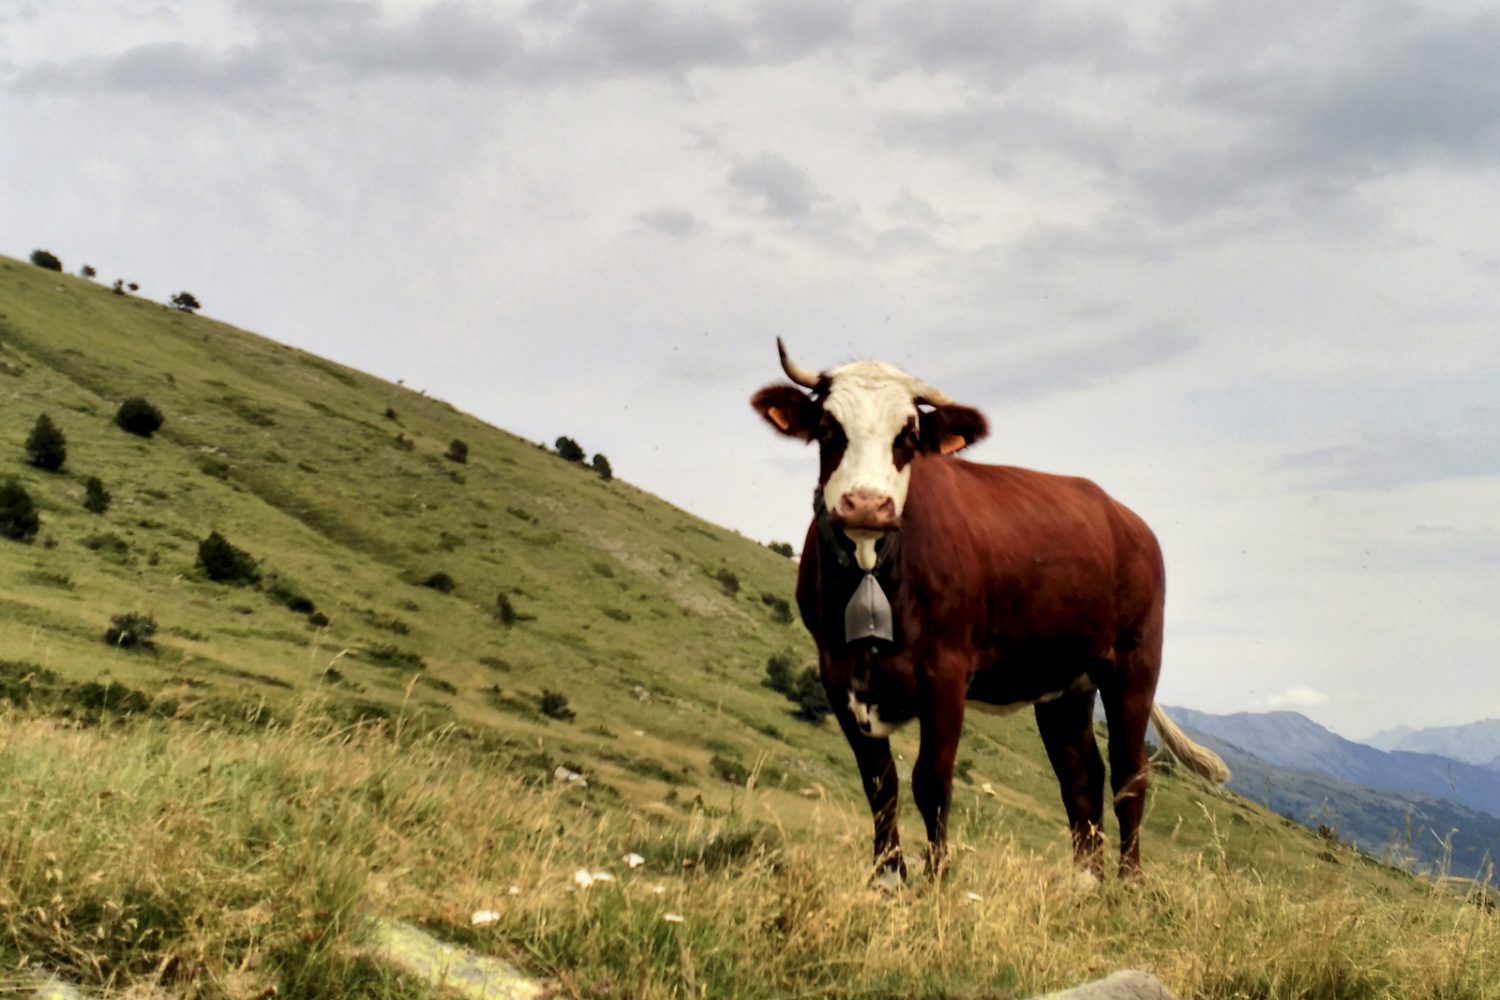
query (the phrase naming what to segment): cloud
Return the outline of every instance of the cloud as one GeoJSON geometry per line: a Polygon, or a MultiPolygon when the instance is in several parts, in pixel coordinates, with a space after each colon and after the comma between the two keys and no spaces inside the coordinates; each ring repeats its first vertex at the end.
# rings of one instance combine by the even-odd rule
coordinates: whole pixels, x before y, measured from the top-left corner
{"type": "Polygon", "coordinates": [[[1283,454],[1273,462],[1276,470],[1310,474],[1317,486],[1335,489],[1382,489],[1418,483],[1472,476],[1500,476],[1500,438],[1481,440],[1465,437],[1461,434],[1403,433],[1372,431],[1368,440],[1322,447],[1283,454]]]}
{"type": "Polygon", "coordinates": [[[661,209],[641,213],[636,216],[636,221],[645,228],[664,235],[675,237],[688,236],[703,230],[703,224],[696,215],[687,211],[667,209],[661,209]]]}
{"type": "Polygon", "coordinates": [[[1316,689],[1302,685],[1294,685],[1279,693],[1269,695],[1266,699],[1267,705],[1272,708],[1305,708],[1321,705],[1329,701],[1328,695],[1316,689]]]}
{"type": "Polygon", "coordinates": [[[283,80],[287,69],[284,53],[276,46],[238,46],[222,51],[209,51],[178,42],[141,44],[111,59],[81,61],[65,64],[45,64],[20,75],[12,87],[19,93],[41,93],[75,91],[104,91],[172,96],[203,93],[226,94],[261,89],[283,80]]]}
{"type": "Polygon", "coordinates": [[[1171,361],[1194,350],[1200,342],[1198,337],[1163,327],[1148,327],[1107,340],[1047,352],[1019,361],[995,366],[997,374],[985,376],[981,391],[988,397],[1019,401],[1084,388],[1171,361]]]}
{"type": "Polygon", "coordinates": [[[854,8],[845,0],[766,4],[737,19],[708,8],[682,7],[653,0],[618,0],[608,3],[538,0],[515,14],[460,0],[437,0],[399,20],[383,17],[379,4],[354,0],[309,6],[275,0],[239,5],[250,33],[223,54],[202,44],[138,45],[107,56],[35,64],[23,70],[11,84],[16,91],[61,90],[171,94],[206,91],[224,93],[250,88],[299,87],[329,79],[359,80],[395,76],[416,76],[470,83],[498,80],[515,85],[552,85],[625,76],[677,78],[696,70],[751,65],[776,65],[800,58],[851,35],[854,8]]]}
{"type": "Polygon", "coordinates": [[[816,190],[807,171],[778,154],[762,153],[755,157],[739,164],[730,171],[729,180],[731,187],[749,199],[762,214],[776,218],[790,220],[804,220],[811,214],[814,204],[824,200],[824,196],[816,190]]]}

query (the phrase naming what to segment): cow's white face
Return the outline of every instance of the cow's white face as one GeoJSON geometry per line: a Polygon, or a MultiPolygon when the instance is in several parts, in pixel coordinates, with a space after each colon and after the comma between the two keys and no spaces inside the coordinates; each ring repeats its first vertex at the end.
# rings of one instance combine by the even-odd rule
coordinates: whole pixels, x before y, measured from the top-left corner
{"type": "Polygon", "coordinates": [[[910,463],[916,452],[919,415],[914,389],[921,384],[896,368],[880,362],[858,362],[830,371],[830,390],[823,404],[824,419],[837,427],[829,427],[832,448],[842,443],[842,455],[824,483],[825,500],[836,522],[855,542],[874,542],[884,531],[897,526],[905,504],[910,478],[910,463]]]}
{"type": "Polygon", "coordinates": [[[811,395],[789,385],[770,385],[755,395],[752,405],[775,427],[786,435],[820,443],[820,482],[831,521],[856,545],[856,559],[866,571],[875,567],[875,544],[886,532],[899,528],[907,497],[913,459],[920,453],[950,454],[983,437],[987,429],[983,416],[970,408],[950,403],[943,395],[907,373],[883,362],[855,362],[814,377],[792,365],[783,357],[783,366],[811,395]]]}

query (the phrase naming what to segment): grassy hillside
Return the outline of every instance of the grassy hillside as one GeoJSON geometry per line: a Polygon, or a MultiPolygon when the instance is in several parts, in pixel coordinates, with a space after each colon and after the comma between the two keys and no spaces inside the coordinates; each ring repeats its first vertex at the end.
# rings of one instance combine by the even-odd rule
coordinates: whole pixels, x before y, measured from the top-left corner
{"type": "MultiPolygon", "coordinates": [[[[765,548],[422,396],[227,326],[15,261],[0,263],[0,481],[13,475],[38,502],[43,526],[32,545],[0,541],[0,690],[11,705],[0,724],[0,964],[55,967],[88,984],[208,996],[421,995],[358,956],[362,915],[378,911],[416,920],[545,975],[573,996],[1004,996],[1067,983],[1124,963],[1147,966],[1189,996],[1481,996],[1494,991],[1495,922],[1485,911],[1320,840],[1256,806],[1163,773],[1148,808],[1144,882],[1093,894],[1072,891],[1058,791],[1028,716],[971,718],[959,758],[952,881],[886,901],[862,888],[869,823],[848,751],[832,723],[807,724],[759,681],[773,652],[811,663],[811,644],[774,602],[790,598],[794,566],[765,548]],[[199,541],[215,530],[254,556],[263,575],[259,586],[215,584],[195,566],[199,541]],[[22,442],[43,412],[67,435],[69,461],[56,475],[27,466],[22,442]],[[154,653],[114,648],[101,638],[115,614],[150,613],[159,625],[154,653]],[[111,424],[120,401],[144,395],[167,416],[154,438],[134,438],[111,424]],[[86,478],[99,476],[114,498],[102,516],[83,507],[86,478]],[[619,876],[585,891],[572,882],[579,866],[619,876]],[[499,910],[498,923],[475,931],[466,916],[479,907],[499,910]],[[572,719],[544,715],[548,691],[566,698],[572,719]],[[585,775],[588,787],[553,780],[559,764],[585,775]],[[466,464],[444,457],[454,438],[468,443],[466,464]],[[634,873],[619,862],[628,849],[647,858],[634,873]],[[451,592],[423,585],[439,573],[452,578],[451,592]]],[[[917,841],[921,824],[908,804],[903,829],[917,841]]],[[[895,740],[909,767],[914,733],[895,740]]]]}

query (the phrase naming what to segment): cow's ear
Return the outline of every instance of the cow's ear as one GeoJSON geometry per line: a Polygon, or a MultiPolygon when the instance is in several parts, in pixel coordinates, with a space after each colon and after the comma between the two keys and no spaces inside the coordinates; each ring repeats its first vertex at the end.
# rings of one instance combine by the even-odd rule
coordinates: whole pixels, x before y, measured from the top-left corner
{"type": "Polygon", "coordinates": [[[951,454],[969,446],[984,438],[988,433],[987,420],[978,410],[953,403],[922,412],[919,421],[921,450],[928,453],[951,454]]]}
{"type": "Polygon", "coordinates": [[[802,390],[790,384],[778,383],[762,388],[752,397],[751,405],[766,421],[783,434],[806,441],[813,440],[820,414],[820,406],[802,390]]]}

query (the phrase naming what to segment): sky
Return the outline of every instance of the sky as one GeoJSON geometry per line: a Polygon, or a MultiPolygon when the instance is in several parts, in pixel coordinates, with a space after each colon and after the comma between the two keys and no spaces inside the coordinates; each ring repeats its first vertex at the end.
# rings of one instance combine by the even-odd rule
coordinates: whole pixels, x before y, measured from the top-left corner
{"type": "Polygon", "coordinates": [[[1500,12],[1457,2],[1060,2],[785,0],[770,2],[347,0],[0,0],[0,252],[23,258],[38,247],[162,301],[189,289],[211,316],[421,390],[534,441],[568,435],[610,459],[617,475],[752,539],[802,541],[818,466],[814,451],[775,435],[747,406],[754,390],[780,378],[775,337],[808,369],[873,357],[896,364],[989,416],[992,432],[967,458],[1088,476],[1144,517],[1161,538],[1169,574],[1167,642],[1159,699],[1214,713],[1295,709],[1349,737],[1500,715],[1500,59],[1500,12]]]}

